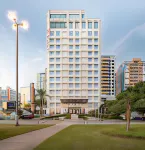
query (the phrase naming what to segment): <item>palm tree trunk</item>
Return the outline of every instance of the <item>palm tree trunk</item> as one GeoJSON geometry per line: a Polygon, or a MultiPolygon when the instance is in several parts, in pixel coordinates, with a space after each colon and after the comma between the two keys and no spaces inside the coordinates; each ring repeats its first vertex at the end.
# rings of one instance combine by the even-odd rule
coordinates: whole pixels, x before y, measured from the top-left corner
{"type": "Polygon", "coordinates": [[[43,102],[44,100],[42,98],[42,118],[43,116],[43,102]]]}

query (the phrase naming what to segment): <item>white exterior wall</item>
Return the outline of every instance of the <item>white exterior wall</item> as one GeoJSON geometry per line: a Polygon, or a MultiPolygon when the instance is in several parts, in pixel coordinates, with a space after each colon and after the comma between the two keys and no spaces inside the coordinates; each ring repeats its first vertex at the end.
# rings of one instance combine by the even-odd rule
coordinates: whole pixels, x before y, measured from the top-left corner
{"type": "MultiPolygon", "coordinates": [[[[69,99],[85,98],[89,99],[88,102],[88,110],[93,109],[94,109],[94,103],[96,103],[95,108],[97,105],[97,103],[101,101],[101,96],[100,98],[101,93],[100,76],[101,71],[100,73],[101,65],[100,67],[101,57],[100,33],[101,23],[100,19],[89,19],[83,18],[82,20],[82,14],[84,14],[84,11],[57,11],[53,10],[55,11],[49,11],[47,15],[47,32],[55,31],[54,32],[54,36],[47,35],[47,44],[48,58],[47,63],[48,61],[47,76],[47,93],[51,96],[50,101],[48,97],[48,106],[46,107],[54,109],[54,113],[56,113],[56,103],[60,103],[60,99],[66,98],[69,99]],[[60,22],[67,22],[67,28],[51,28],[50,30],[50,23],[51,21],[60,22]],[[49,18],[50,14],[67,14],[67,18],[49,18]],[[81,18],[75,19],[71,19],[69,18],[69,14],[79,14],[81,18]],[[81,24],[80,25],[79,29],[75,29],[75,22],[79,22],[81,24]],[[69,29],[69,22],[73,22],[73,29],[69,29]],[[86,22],[86,28],[82,30],[82,22],[86,22]],[[92,29],[88,29],[88,22],[92,22],[92,29]],[[98,29],[94,29],[94,22],[98,22],[98,29]],[[79,63],[75,63],[75,58],[79,58],[80,59],[79,63]],[[56,36],[56,31],[60,31],[60,36],[56,36]],[[69,36],[69,31],[73,31],[73,36],[69,36]],[[79,36],[75,36],[75,31],[79,31],[79,36]],[[92,31],[92,36],[88,36],[88,31],[92,31]],[[94,31],[98,31],[98,36],[94,36],[94,31]],[[73,50],[69,50],[69,45],[73,45],[73,50]],[[59,70],[56,68],[56,64],[60,64],[60,68],[59,70]],[[76,75],[74,71],[79,71],[81,75],[76,75]],[[60,82],[56,82],[56,77],[60,77],[60,82]],[[79,83],[80,87],[76,89],[75,84],[79,83]],[[74,46],[79,45],[79,50],[76,50],[74,46]],[[60,51],[60,56],[57,56],[55,52],[60,51]],[[79,57],[75,55],[75,52],[80,52],[79,57]],[[56,44],[56,39],[60,39],[60,43],[56,44]],[[50,45],[54,45],[54,49],[52,50],[50,49],[50,45]],[[56,45],[60,45],[60,49],[58,50],[56,49],[56,45]],[[96,50],[94,49],[94,45],[98,45],[98,49],[96,50]],[[50,51],[54,52],[54,56],[50,56],[50,51]],[[69,56],[69,51],[73,52],[73,56],[69,56]],[[54,58],[54,62],[50,62],[49,60],[50,58],[54,58]],[[60,58],[60,62],[58,63],[56,62],[56,58],[60,58]],[[71,63],[69,62],[69,58],[73,58],[73,62],[71,63]],[[92,62],[88,62],[88,58],[93,58],[92,62]],[[69,65],[73,63],[73,69],[70,69],[69,65]],[[92,75],[90,76],[88,75],[88,71],[92,71],[92,75]],[[80,66],[77,70],[75,66],[77,64],[81,65],[80,66]],[[89,77],[93,78],[91,82],[88,81],[88,77],[89,77]],[[60,72],[60,75],[56,75],[56,71],[61,71],[60,72]],[[79,82],[78,82],[74,79],[79,76],[79,82]],[[98,39],[98,43],[94,43],[94,39],[98,39]],[[73,39],[73,43],[69,43],[69,39],[73,39]],[[79,43],[75,43],[75,39],[79,39],[79,43]],[[92,43],[88,43],[88,39],[92,39],[92,43]],[[88,49],[88,45],[92,45],[92,49],[88,49]],[[94,55],[94,51],[98,51],[98,55],[94,55]],[[88,52],[92,52],[92,56],[88,56],[88,52]],[[98,62],[94,62],[94,58],[98,58],[98,62]],[[89,64],[92,65],[92,69],[89,69],[88,66],[89,64]],[[73,71],[73,75],[69,75],[69,71],[73,71]],[[69,77],[73,77],[73,81],[69,81],[69,77]],[[54,82],[50,82],[50,78],[54,78],[54,82]],[[88,85],[89,83],[92,84],[92,88],[89,88],[88,85]],[[92,91],[92,95],[88,95],[88,91],[92,91]],[[72,88],[69,87],[69,83],[73,84],[72,88]],[[50,43],[50,39],[54,39],[54,42],[50,43]],[[53,75],[49,75],[51,71],[54,71],[53,75]],[[95,71],[99,71],[97,75],[94,75],[95,71]],[[97,77],[99,81],[94,81],[95,77],[97,77]],[[54,65],[52,68],[48,68],[51,64],[54,65]],[[98,66],[97,68],[93,68],[96,63],[98,66]],[[54,87],[50,87],[50,83],[54,85],[54,87]],[[55,92],[59,89],[60,93],[55,92]],[[94,84],[98,84],[97,88],[94,84]]],[[[61,111],[63,111],[62,108],[61,111]]]]}

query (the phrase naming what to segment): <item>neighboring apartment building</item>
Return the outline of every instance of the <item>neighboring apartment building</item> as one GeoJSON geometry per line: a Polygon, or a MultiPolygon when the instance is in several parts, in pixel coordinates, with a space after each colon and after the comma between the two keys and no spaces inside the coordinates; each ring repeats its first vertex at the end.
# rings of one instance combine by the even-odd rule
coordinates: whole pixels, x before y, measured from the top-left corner
{"type": "MultiPolygon", "coordinates": [[[[6,87],[6,89],[3,89],[1,88],[0,92],[1,90],[0,95],[0,100],[7,101],[16,101],[16,91],[9,87],[6,87]]],[[[21,100],[21,96],[19,92],[19,97],[18,95],[19,101],[21,100]]]]}
{"type": "Polygon", "coordinates": [[[82,10],[72,10],[68,11],[64,10],[50,10],[47,14],[47,50],[48,54],[47,83],[47,93],[52,97],[48,100],[47,111],[48,114],[65,113],[67,112],[72,113],[88,113],[89,110],[97,108],[98,104],[100,104],[101,97],[101,93],[100,72],[101,53],[100,44],[100,37],[101,19],[91,19],[85,17],[85,12],[82,10]]]}
{"type": "Polygon", "coordinates": [[[112,56],[108,55],[102,55],[101,58],[101,95],[102,99],[112,99],[110,100],[114,99],[115,101],[115,68],[116,70],[115,65],[116,65],[115,62],[116,64],[115,60],[116,60],[115,56],[111,55],[112,56]]]}
{"type": "Polygon", "coordinates": [[[145,81],[145,61],[143,61],[139,58],[133,58],[132,61],[126,61],[120,65],[120,66],[117,71],[116,76],[116,93],[117,95],[123,91],[127,89],[127,87],[132,86],[133,86],[140,81],[145,81]]]}
{"type": "Polygon", "coordinates": [[[37,89],[45,89],[46,83],[46,77],[45,73],[38,73],[37,76],[37,89]]]}
{"type": "Polygon", "coordinates": [[[32,105],[34,105],[35,97],[35,92],[34,83],[31,83],[30,86],[26,87],[22,87],[20,88],[21,94],[21,103],[22,103],[21,107],[24,108],[25,104],[29,104],[30,102],[31,106],[31,110],[35,111],[34,110],[34,106],[32,105]]]}

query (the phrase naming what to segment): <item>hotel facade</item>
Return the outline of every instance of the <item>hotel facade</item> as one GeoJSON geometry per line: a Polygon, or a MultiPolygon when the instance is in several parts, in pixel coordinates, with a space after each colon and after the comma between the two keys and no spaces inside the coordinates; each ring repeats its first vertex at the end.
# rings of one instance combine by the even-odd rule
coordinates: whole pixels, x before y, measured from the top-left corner
{"type": "Polygon", "coordinates": [[[47,94],[51,95],[47,100],[47,109],[46,113],[49,114],[70,113],[74,113],[78,114],[83,113],[88,113],[89,110],[96,109],[100,103],[101,99],[101,84],[100,80],[101,66],[101,50],[100,39],[101,19],[89,19],[85,17],[85,12],[82,10],[65,11],[51,10],[47,14],[47,54],[48,58],[47,63],[48,63],[47,74],[47,94]]]}

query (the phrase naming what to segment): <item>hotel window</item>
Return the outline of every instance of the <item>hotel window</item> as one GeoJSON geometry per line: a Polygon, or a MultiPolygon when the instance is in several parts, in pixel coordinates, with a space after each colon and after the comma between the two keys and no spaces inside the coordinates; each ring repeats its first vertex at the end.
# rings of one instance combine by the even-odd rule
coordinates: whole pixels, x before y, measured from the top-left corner
{"type": "Polygon", "coordinates": [[[80,84],[76,83],[75,86],[75,88],[79,88],[80,86],[80,84]]]}
{"type": "Polygon", "coordinates": [[[92,69],[92,65],[90,63],[88,66],[89,69],[92,69]]]}
{"type": "Polygon", "coordinates": [[[96,84],[98,83],[94,84],[94,88],[98,88],[98,84],[96,84]]]}
{"type": "Polygon", "coordinates": [[[60,82],[60,77],[56,77],[56,81],[59,82],[60,82]]]}
{"type": "Polygon", "coordinates": [[[69,81],[72,82],[73,80],[73,78],[71,77],[69,77],[69,81]]]}
{"type": "Polygon", "coordinates": [[[56,58],[56,62],[60,62],[60,58],[56,58]]]}
{"type": "Polygon", "coordinates": [[[97,29],[98,29],[98,22],[94,22],[94,28],[97,29]]]}
{"type": "Polygon", "coordinates": [[[69,58],[69,62],[73,62],[73,58],[69,58]]]}
{"type": "Polygon", "coordinates": [[[88,88],[92,88],[92,83],[89,83],[88,86],[88,88]]]}
{"type": "Polygon", "coordinates": [[[98,36],[98,31],[94,31],[94,36],[98,36]]]}
{"type": "Polygon", "coordinates": [[[71,63],[69,66],[69,69],[73,69],[73,65],[71,63]]]}
{"type": "Polygon", "coordinates": [[[52,83],[48,85],[51,87],[49,88],[54,88],[54,84],[52,83]]]}
{"type": "Polygon", "coordinates": [[[98,101],[98,97],[96,95],[94,98],[94,101],[98,101]]]}
{"type": "Polygon", "coordinates": [[[50,34],[50,36],[54,36],[54,31],[51,31],[50,34]]]}
{"type": "Polygon", "coordinates": [[[94,58],[94,62],[98,62],[98,58],[94,58]]]}
{"type": "Polygon", "coordinates": [[[54,69],[54,65],[49,65],[50,69],[54,69]]]}
{"type": "Polygon", "coordinates": [[[56,90],[56,94],[60,94],[60,90],[56,90]]]}
{"type": "Polygon", "coordinates": [[[80,53],[79,52],[75,52],[75,56],[79,56],[80,53]]]}
{"type": "Polygon", "coordinates": [[[54,82],[54,77],[52,77],[50,78],[49,79],[50,82],[54,82]]]}
{"type": "Polygon", "coordinates": [[[79,36],[79,31],[75,31],[75,36],[79,36]]]}
{"type": "Polygon", "coordinates": [[[73,71],[69,71],[69,75],[73,75],[73,71]]]}
{"type": "Polygon", "coordinates": [[[92,36],[92,31],[88,31],[88,36],[92,36]]]}
{"type": "Polygon", "coordinates": [[[73,90],[69,90],[69,94],[73,94],[73,90]]]}
{"type": "Polygon", "coordinates": [[[96,90],[95,89],[94,94],[98,94],[98,90],[96,90]]]}
{"type": "Polygon", "coordinates": [[[96,71],[95,70],[94,75],[98,75],[98,71],[96,71]]]}
{"type": "Polygon", "coordinates": [[[90,76],[88,79],[89,82],[92,82],[92,78],[90,76]]]}
{"type": "Polygon", "coordinates": [[[56,49],[60,49],[60,45],[56,45],[56,49]]]}
{"type": "Polygon", "coordinates": [[[76,77],[75,80],[77,82],[81,81],[80,80],[80,78],[76,77]]]}
{"type": "Polygon", "coordinates": [[[54,71],[50,71],[49,73],[50,75],[54,75],[54,71]]]}
{"type": "Polygon", "coordinates": [[[50,48],[51,50],[54,49],[54,45],[50,45],[50,48]]]}
{"type": "Polygon", "coordinates": [[[88,45],[88,49],[92,49],[92,45],[88,45]]]}
{"type": "Polygon", "coordinates": [[[69,22],[69,29],[73,29],[73,22],[69,22]]]}
{"type": "Polygon", "coordinates": [[[66,22],[50,22],[50,28],[66,28],[66,22]]]}
{"type": "Polygon", "coordinates": [[[61,53],[57,51],[56,54],[56,56],[59,56],[60,54],[61,53]]]}
{"type": "Polygon", "coordinates": [[[50,62],[54,62],[54,58],[50,58],[50,60],[49,58],[50,62]]]}
{"type": "Polygon", "coordinates": [[[56,39],[56,43],[60,43],[60,39],[56,39]]]}
{"type": "Polygon", "coordinates": [[[75,62],[79,62],[79,58],[75,58],[75,62]]]}
{"type": "Polygon", "coordinates": [[[82,14],[82,18],[86,17],[84,16],[86,15],[82,14]]]}
{"type": "Polygon", "coordinates": [[[69,83],[69,88],[73,88],[73,84],[71,83],[69,83]]]}
{"type": "Polygon", "coordinates": [[[82,22],[82,29],[85,29],[86,27],[86,22],[82,22]]]}
{"type": "Polygon", "coordinates": [[[88,43],[92,43],[92,39],[88,39],[88,43]]]}
{"type": "Polygon", "coordinates": [[[76,94],[80,94],[80,91],[76,90],[75,93],[76,94]]]}
{"type": "Polygon", "coordinates": [[[60,71],[56,71],[56,74],[57,76],[60,75],[60,71]]]}
{"type": "Polygon", "coordinates": [[[94,45],[94,49],[98,50],[98,45],[94,45]]]}
{"type": "Polygon", "coordinates": [[[73,45],[71,45],[70,44],[69,49],[73,49],[73,45]]]}
{"type": "Polygon", "coordinates": [[[73,43],[73,39],[69,39],[69,42],[72,43],[73,43]]]}
{"type": "Polygon", "coordinates": [[[75,22],[75,29],[79,29],[79,22],[75,22]]]}
{"type": "Polygon", "coordinates": [[[69,14],[69,18],[72,19],[79,19],[80,15],[78,14],[69,14]]]}
{"type": "Polygon", "coordinates": [[[79,43],[79,39],[75,39],[75,43],[79,43]]]}
{"type": "Polygon", "coordinates": [[[92,52],[88,52],[88,56],[92,56],[92,52]]]}
{"type": "Polygon", "coordinates": [[[57,90],[59,87],[60,89],[60,84],[58,82],[56,85],[57,90]]]}
{"type": "Polygon", "coordinates": [[[88,62],[92,62],[92,58],[88,58],[88,62]]]}
{"type": "Polygon", "coordinates": [[[96,51],[95,50],[94,55],[98,55],[98,51],[96,51]]]}
{"type": "Polygon", "coordinates": [[[73,52],[69,52],[69,56],[73,56],[73,52]]]}
{"type": "Polygon", "coordinates": [[[88,22],[88,28],[91,29],[92,29],[92,22],[88,22]]]}
{"type": "Polygon", "coordinates": [[[58,69],[60,69],[60,64],[57,64],[56,67],[58,69]]]}
{"type": "Polygon", "coordinates": [[[79,69],[80,65],[78,64],[76,64],[75,67],[77,69],[79,69]]]}
{"type": "Polygon", "coordinates": [[[60,31],[56,31],[56,36],[60,36],[60,31]]]}
{"type": "Polygon", "coordinates": [[[50,43],[53,43],[54,41],[54,39],[50,39],[50,43]]]}
{"type": "Polygon", "coordinates": [[[79,45],[76,45],[75,48],[76,49],[78,50],[79,49],[79,45]]]}
{"type": "Polygon", "coordinates": [[[97,43],[98,43],[98,39],[94,39],[94,42],[97,43]]]}
{"type": "Polygon", "coordinates": [[[88,71],[88,75],[92,75],[92,71],[88,71]]]}
{"type": "Polygon", "coordinates": [[[81,73],[79,71],[75,71],[75,75],[79,75],[81,73]]]}
{"type": "Polygon", "coordinates": [[[98,68],[98,64],[95,64],[94,67],[96,70],[98,68]]]}
{"type": "Polygon", "coordinates": [[[88,92],[89,95],[93,93],[92,92],[90,89],[88,92]]]}
{"type": "Polygon", "coordinates": [[[95,82],[98,82],[98,78],[96,76],[94,79],[95,82]]]}
{"type": "Polygon", "coordinates": [[[69,36],[73,36],[73,31],[69,31],[69,36]]]}

